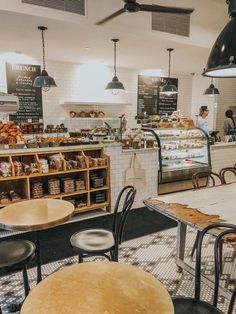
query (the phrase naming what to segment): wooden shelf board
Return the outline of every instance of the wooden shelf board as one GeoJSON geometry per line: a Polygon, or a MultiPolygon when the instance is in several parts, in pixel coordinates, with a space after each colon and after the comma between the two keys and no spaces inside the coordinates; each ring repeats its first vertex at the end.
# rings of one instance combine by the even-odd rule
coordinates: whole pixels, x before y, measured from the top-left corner
{"type": "Polygon", "coordinates": [[[103,203],[95,204],[91,205],[88,209],[90,210],[91,208],[91,210],[104,207],[109,206],[109,202],[105,202],[103,203]]]}
{"type": "Polygon", "coordinates": [[[89,208],[90,207],[76,207],[74,212],[75,214],[85,212],[92,210],[94,210],[89,208]]]}
{"type": "Polygon", "coordinates": [[[93,192],[105,190],[109,189],[109,187],[108,186],[104,186],[99,188],[94,188],[90,189],[90,192],[93,192]]]}
{"type": "Polygon", "coordinates": [[[74,173],[80,172],[84,172],[88,171],[88,168],[85,168],[81,169],[69,170],[63,171],[59,171],[44,173],[39,173],[31,174],[27,176],[26,175],[20,176],[8,177],[4,178],[0,178],[0,181],[16,180],[23,179],[39,177],[55,175],[63,174],[74,173]]]}
{"type": "Polygon", "coordinates": [[[88,169],[91,170],[95,170],[102,169],[106,169],[109,167],[107,166],[101,166],[99,167],[92,167],[88,169]]]}
{"type": "Polygon", "coordinates": [[[24,176],[26,175],[22,176],[16,176],[12,177],[14,176],[8,177],[1,177],[0,179],[0,183],[1,181],[5,181],[16,180],[27,179],[28,176],[24,176]]]}
{"type": "Polygon", "coordinates": [[[85,194],[89,192],[86,190],[79,190],[81,191],[77,191],[72,193],[62,193],[54,195],[46,195],[42,197],[44,198],[58,198],[67,197],[74,196],[82,194],[85,194]]]}

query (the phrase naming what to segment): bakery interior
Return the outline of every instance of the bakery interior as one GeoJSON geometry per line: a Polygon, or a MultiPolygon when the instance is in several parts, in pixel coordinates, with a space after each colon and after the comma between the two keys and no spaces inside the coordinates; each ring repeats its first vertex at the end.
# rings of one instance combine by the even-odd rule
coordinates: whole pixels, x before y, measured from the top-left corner
{"type": "MultiPolygon", "coordinates": [[[[236,131],[226,136],[223,130],[226,110],[231,110],[236,119],[236,102],[235,75],[228,77],[204,75],[212,48],[218,36],[230,20],[229,13],[236,10],[236,0],[151,0],[153,6],[175,7],[177,13],[169,12],[151,12],[149,0],[137,1],[143,4],[137,10],[136,1],[108,0],[41,1],[35,0],[1,0],[0,5],[1,34],[0,61],[1,74],[0,79],[0,212],[9,206],[16,206],[22,202],[47,199],[65,201],[75,206],[71,223],[104,219],[113,215],[118,194],[125,185],[134,185],[137,190],[132,206],[132,212],[141,213],[141,220],[153,212],[140,212],[144,207],[143,201],[149,198],[192,189],[192,175],[199,171],[212,171],[218,174],[221,169],[235,165],[236,142],[236,131]],[[200,106],[208,106],[208,131],[198,128],[199,110],[200,106]],[[42,79],[41,70],[46,70],[51,84],[35,86],[37,78],[42,79]],[[176,93],[163,96],[162,91],[169,83],[174,85],[176,93]],[[112,89],[114,78],[118,80],[119,88],[112,89]],[[187,8],[187,13],[178,13],[178,8],[187,8]],[[117,16],[102,20],[121,9],[117,16]],[[217,92],[208,93],[211,83],[217,92]]],[[[166,270],[165,263],[174,263],[169,240],[177,241],[173,225],[156,233],[148,232],[142,237],[127,242],[127,254],[121,249],[121,262],[135,265],[151,273],[165,285],[171,296],[193,293],[187,281],[194,285],[187,275],[183,279],[176,270],[166,270]],[[150,243],[159,237],[164,238],[159,257],[150,243]],[[136,245],[136,260],[130,253],[136,245]],[[159,272],[154,269],[153,262],[161,266],[159,272]],[[142,247],[147,242],[147,251],[142,253],[142,247]],[[168,253],[164,261],[165,249],[168,253]]],[[[14,271],[0,276],[4,288],[0,296],[0,308],[3,314],[20,310],[9,307],[12,303],[21,300],[23,295],[21,271],[14,271]],[[17,283],[14,291],[13,280],[17,283]]],[[[63,267],[77,262],[75,254],[62,259],[43,264],[43,278],[63,267]]],[[[4,229],[0,214],[1,239],[19,235],[23,229],[4,229]]],[[[28,267],[31,288],[36,286],[35,267],[28,267]]],[[[225,314],[229,300],[223,298],[220,302],[220,308],[225,314]]],[[[235,173],[231,171],[226,182],[235,182],[235,173]]]]}

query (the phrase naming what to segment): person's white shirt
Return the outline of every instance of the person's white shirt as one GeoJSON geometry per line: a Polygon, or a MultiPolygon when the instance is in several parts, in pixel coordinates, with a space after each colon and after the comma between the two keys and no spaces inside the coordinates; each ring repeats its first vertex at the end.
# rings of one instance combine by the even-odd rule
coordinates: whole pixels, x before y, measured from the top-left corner
{"type": "Polygon", "coordinates": [[[197,127],[201,128],[202,129],[208,133],[209,135],[209,129],[208,122],[207,118],[203,118],[200,116],[198,116],[197,123],[197,127]]]}

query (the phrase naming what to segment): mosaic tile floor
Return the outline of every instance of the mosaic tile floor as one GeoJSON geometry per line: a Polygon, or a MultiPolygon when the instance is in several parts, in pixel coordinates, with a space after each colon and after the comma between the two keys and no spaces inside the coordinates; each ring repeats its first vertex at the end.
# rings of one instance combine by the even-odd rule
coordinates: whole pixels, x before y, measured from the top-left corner
{"type": "MultiPolygon", "coordinates": [[[[132,240],[124,242],[120,249],[120,262],[128,263],[135,265],[152,274],[156,277],[165,285],[172,296],[193,296],[194,286],[194,278],[186,272],[178,273],[174,260],[176,249],[176,228],[171,229],[156,233],[132,240]]],[[[22,300],[23,290],[22,276],[20,271],[16,273],[0,278],[0,303],[4,314],[9,313],[7,306],[13,302],[18,302],[22,300]]],[[[221,278],[221,286],[233,291],[236,283],[236,260],[235,256],[236,252],[231,248],[224,245],[224,265],[223,274],[221,278]]],[[[204,259],[204,263],[203,272],[211,277],[214,273],[212,258],[212,245],[213,241],[212,237],[208,237],[204,243],[204,249],[203,253],[204,259]]],[[[60,260],[56,262],[43,265],[42,269],[43,277],[45,277],[61,268],[77,262],[77,257],[71,257],[71,258],[60,260]]],[[[195,261],[191,261],[190,254],[195,237],[195,231],[189,228],[187,236],[186,251],[186,261],[193,266],[195,261]]],[[[212,296],[212,291],[207,285],[202,285],[202,298],[210,303],[212,296]]],[[[220,296],[218,307],[225,313],[227,313],[228,304],[228,300],[220,296]]],[[[28,270],[31,288],[35,287],[36,269],[34,268],[28,270]]],[[[234,312],[236,314],[236,306],[234,312]]]]}

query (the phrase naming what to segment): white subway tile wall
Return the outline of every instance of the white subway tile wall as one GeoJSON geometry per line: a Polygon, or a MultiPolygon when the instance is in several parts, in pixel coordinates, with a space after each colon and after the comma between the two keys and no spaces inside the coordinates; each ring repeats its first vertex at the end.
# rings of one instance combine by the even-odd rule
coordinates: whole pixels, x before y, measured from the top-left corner
{"type": "Polygon", "coordinates": [[[236,120],[236,90],[235,85],[236,87],[236,82],[235,78],[228,78],[224,79],[220,79],[218,85],[219,90],[220,94],[218,97],[217,115],[216,124],[216,129],[220,131],[222,134],[223,130],[223,125],[225,118],[225,111],[229,109],[232,109],[234,113],[236,120]],[[230,106],[234,106],[234,108],[230,108],[230,106]]]}
{"type": "MultiPolygon", "coordinates": [[[[135,153],[141,166],[145,171],[145,178],[146,183],[142,189],[138,189],[135,200],[133,208],[143,207],[143,200],[149,197],[157,195],[158,181],[158,158],[157,149],[150,150],[141,150],[135,153]]],[[[121,147],[107,146],[104,151],[110,156],[111,172],[111,204],[115,205],[115,201],[120,190],[124,187],[125,183],[125,173],[126,169],[130,167],[131,161],[132,156],[133,158],[134,150],[126,151],[122,153],[121,147]]]]}

